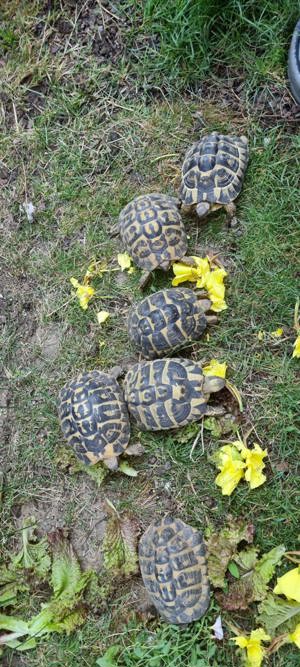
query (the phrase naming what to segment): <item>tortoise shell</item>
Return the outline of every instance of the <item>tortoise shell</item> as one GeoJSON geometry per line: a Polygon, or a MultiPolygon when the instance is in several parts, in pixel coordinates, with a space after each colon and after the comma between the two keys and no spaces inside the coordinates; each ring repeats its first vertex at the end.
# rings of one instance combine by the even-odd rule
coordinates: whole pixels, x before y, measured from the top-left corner
{"type": "Polygon", "coordinates": [[[73,449],[78,458],[85,464],[95,464],[100,461],[118,457],[127,447],[130,437],[130,426],[128,413],[121,389],[115,379],[111,376],[97,370],[80,374],[77,378],[69,381],[61,390],[59,396],[59,415],[62,430],[69,444],[73,449]]]}
{"type": "Polygon", "coordinates": [[[248,142],[246,137],[229,136],[213,132],[192,145],[188,150],[185,156],[182,168],[182,179],[180,191],[180,198],[185,205],[193,205],[202,202],[225,204],[230,203],[239,195],[248,161],[248,142]]]}
{"type": "Polygon", "coordinates": [[[139,563],[144,584],[154,605],[166,621],[173,624],[185,624],[196,620],[205,614],[210,602],[210,589],[207,571],[206,548],[202,534],[176,517],[168,516],[151,524],[142,537],[139,544],[139,563]]]}
{"type": "Polygon", "coordinates": [[[200,301],[193,290],[186,288],[171,288],[159,291],[145,298],[131,309],[128,320],[128,330],[129,336],[135,345],[145,358],[150,359],[162,356],[171,351],[179,348],[190,341],[199,339],[207,326],[207,320],[200,301]]]}
{"type": "Polygon", "coordinates": [[[218,391],[225,386],[225,380],[218,378],[205,378],[200,364],[187,359],[174,358],[172,359],[159,359],[152,361],[146,361],[133,365],[126,375],[124,382],[124,393],[129,411],[136,420],[141,429],[152,431],[179,428],[191,422],[200,420],[206,412],[209,394],[204,393],[204,382],[208,380],[211,387],[210,391],[218,391]]]}
{"type": "Polygon", "coordinates": [[[187,239],[181,216],[179,212],[177,199],[163,194],[151,193],[153,194],[139,196],[132,201],[121,211],[119,219],[119,227],[122,240],[133,261],[141,268],[150,272],[158,267],[168,269],[171,261],[177,260],[185,255],[187,248],[187,239]]]}

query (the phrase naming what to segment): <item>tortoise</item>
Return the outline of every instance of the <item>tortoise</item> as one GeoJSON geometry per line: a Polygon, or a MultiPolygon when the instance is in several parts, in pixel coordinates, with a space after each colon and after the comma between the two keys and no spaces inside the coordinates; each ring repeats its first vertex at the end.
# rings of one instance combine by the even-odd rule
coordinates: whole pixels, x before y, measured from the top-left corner
{"type": "Polygon", "coordinates": [[[72,379],[61,389],[59,396],[59,416],[62,430],[69,444],[73,449],[77,457],[86,465],[95,464],[102,460],[106,467],[113,469],[118,468],[118,458],[127,447],[130,437],[130,425],[128,412],[121,388],[113,376],[97,370],[83,373],[72,379]]]}
{"type": "Polygon", "coordinates": [[[128,252],[136,264],[146,272],[141,281],[141,287],[144,287],[147,283],[152,271],[158,268],[167,271],[172,262],[180,259],[185,255],[187,248],[187,239],[183,222],[179,210],[180,201],[174,197],[157,193],[138,196],[124,207],[119,216],[119,228],[122,240],[128,252]]]}
{"type": "Polygon", "coordinates": [[[174,624],[185,624],[196,620],[205,614],[210,602],[210,589],[207,571],[206,548],[202,533],[177,518],[166,516],[164,518],[154,521],[148,528],[140,540],[139,545],[139,563],[144,584],[153,604],[164,619],[168,622],[174,624]]]}
{"type": "Polygon", "coordinates": [[[159,359],[151,361],[144,361],[133,365],[126,375],[124,382],[124,396],[130,413],[135,419],[142,430],[154,431],[179,428],[191,422],[198,421],[205,415],[216,415],[223,414],[225,410],[220,406],[213,407],[206,405],[211,394],[220,390],[227,384],[224,378],[204,375],[200,364],[187,359],[177,358],[171,359],[159,359]]]}
{"type": "Polygon", "coordinates": [[[185,156],[182,168],[182,178],[180,190],[180,199],[184,207],[195,208],[199,217],[203,218],[210,212],[214,211],[224,206],[230,217],[234,216],[235,208],[234,201],[239,195],[248,161],[248,139],[244,136],[224,135],[216,132],[212,132],[193,144],[188,150],[185,156]]]}
{"type": "Polygon", "coordinates": [[[178,349],[190,341],[197,340],[201,337],[208,323],[215,323],[218,319],[214,316],[209,316],[205,314],[209,309],[212,303],[207,299],[200,300],[192,289],[185,288],[171,288],[161,290],[145,298],[130,310],[127,324],[129,336],[137,348],[145,358],[152,359],[165,355],[173,350],[178,349]]]}

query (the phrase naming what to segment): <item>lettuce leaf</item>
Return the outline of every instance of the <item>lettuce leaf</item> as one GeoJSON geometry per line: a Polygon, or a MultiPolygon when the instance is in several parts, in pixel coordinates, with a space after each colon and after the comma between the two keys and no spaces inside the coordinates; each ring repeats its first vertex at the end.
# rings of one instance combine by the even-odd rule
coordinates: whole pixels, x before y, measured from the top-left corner
{"type": "Polygon", "coordinates": [[[35,534],[36,528],[36,521],[34,517],[27,517],[24,521],[22,529],[22,539],[23,545],[21,550],[12,560],[12,568],[22,568],[32,570],[41,580],[45,580],[50,569],[51,561],[48,551],[48,543],[45,537],[38,541],[35,534]]]}

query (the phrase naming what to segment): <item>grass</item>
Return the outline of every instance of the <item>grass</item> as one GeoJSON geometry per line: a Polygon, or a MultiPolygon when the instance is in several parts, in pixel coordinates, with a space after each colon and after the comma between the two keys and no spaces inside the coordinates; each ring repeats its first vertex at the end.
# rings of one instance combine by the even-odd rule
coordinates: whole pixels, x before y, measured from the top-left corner
{"type": "MultiPolygon", "coordinates": [[[[197,3],[175,2],[169,3],[145,2],[143,16],[137,4],[127,2],[116,9],[118,38],[125,46],[119,61],[103,60],[93,52],[94,23],[103,21],[99,6],[91,2],[78,12],[55,5],[46,14],[41,3],[6,3],[1,36],[5,56],[1,177],[3,184],[1,259],[3,266],[3,325],[1,342],[4,390],[9,394],[1,457],[5,475],[2,510],[1,541],[4,556],[17,545],[18,516],[33,502],[39,517],[56,509],[54,520],[76,531],[79,513],[84,529],[91,499],[108,497],[122,511],[134,511],[145,529],[156,512],[170,509],[196,527],[221,526],[228,515],[247,517],[255,523],[257,544],[264,551],[283,541],[289,549],[299,549],[299,501],[298,428],[294,419],[299,398],[296,360],[292,360],[293,312],[297,294],[297,273],[299,138],[287,121],[258,119],[241,98],[237,109],[211,97],[200,104],[194,95],[173,95],[184,83],[192,90],[198,80],[218,75],[218,88],[227,87],[227,69],[244,79],[250,92],[257,84],[278,85],[287,95],[284,81],[286,46],[299,5],[270,1],[263,4],[227,2],[216,22],[217,4],[205,3],[206,21],[197,3]],[[200,225],[191,217],[185,219],[192,249],[212,247],[219,250],[229,272],[227,298],[229,306],[207,340],[195,345],[192,355],[204,361],[214,357],[228,362],[230,378],[240,387],[246,405],[241,428],[255,427],[257,436],[270,451],[267,484],[252,493],[243,484],[230,499],[222,498],[214,484],[215,471],[208,460],[217,443],[205,432],[205,449],[196,448],[193,462],[189,457],[194,435],[179,444],[170,434],[147,434],[141,437],[147,453],[134,463],[139,471],[138,483],[119,475],[109,475],[102,492],[87,490],[81,478],[66,474],[56,462],[61,439],[56,413],[58,387],[80,370],[131,362],[134,352],[129,346],[124,321],[130,304],[141,297],[138,288],[139,272],[130,276],[113,271],[97,281],[97,297],[84,313],[71,294],[70,277],[82,278],[91,259],[105,259],[114,270],[121,241],[110,234],[120,210],[133,196],[148,191],[177,192],[182,157],[187,146],[198,137],[200,132],[214,130],[244,132],[250,137],[251,158],[238,208],[238,226],[227,230],[222,212],[200,225]],[[43,339],[55,331],[57,353],[52,357],[46,354],[43,339]],[[111,312],[111,318],[101,330],[96,323],[96,311],[104,308],[111,312]],[[276,341],[269,335],[259,342],[258,331],[272,332],[281,325],[285,335],[276,341]],[[22,205],[31,200],[36,208],[33,224],[28,222],[22,205]],[[67,35],[61,32],[62,19],[71,25],[67,35]],[[158,35],[149,50],[149,33],[158,35]],[[85,10],[94,18],[84,26],[85,10]],[[159,87],[159,102],[149,95],[159,87]],[[125,9],[132,18],[124,23],[125,9]],[[131,53],[138,39],[140,49],[131,53]]],[[[116,665],[155,667],[240,665],[240,660],[228,640],[219,648],[211,638],[211,627],[219,610],[213,601],[208,615],[186,630],[156,622],[147,626],[132,615],[133,599],[130,591],[123,595],[120,587],[119,597],[110,601],[104,615],[90,612],[87,623],[70,637],[52,636],[34,651],[17,656],[19,666],[92,666],[111,644],[119,647],[116,665]]],[[[269,667],[297,667],[299,653],[290,647],[269,660],[269,667]]],[[[149,290],[171,283],[171,275],[156,274],[149,290]]],[[[6,652],[4,665],[15,665],[16,655],[6,652]]],[[[105,18],[107,31],[115,21],[108,14],[105,18]]],[[[30,603],[39,606],[42,593],[30,603]]]]}

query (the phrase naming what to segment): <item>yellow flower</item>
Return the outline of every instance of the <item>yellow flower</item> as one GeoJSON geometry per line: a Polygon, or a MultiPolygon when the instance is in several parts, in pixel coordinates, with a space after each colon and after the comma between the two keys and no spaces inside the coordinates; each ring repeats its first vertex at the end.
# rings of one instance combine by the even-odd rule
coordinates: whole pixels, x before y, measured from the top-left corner
{"type": "Polygon", "coordinates": [[[289,571],[281,577],[277,579],[277,583],[274,589],[274,594],[282,594],[288,599],[294,600],[300,603],[300,567],[296,567],[289,571]]]}
{"type": "Polygon", "coordinates": [[[70,280],[71,284],[76,288],[76,295],[78,298],[80,306],[83,310],[86,310],[88,306],[89,300],[93,297],[95,293],[95,289],[92,287],[87,285],[81,284],[80,284],[78,280],[72,277],[70,280]]]}
{"type": "Polygon", "coordinates": [[[121,268],[122,272],[127,269],[129,274],[130,274],[134,272],[134,268],[132,265],[132,260],[130,256],[127,252],[123,252],[125,253],[118,253],[117,258],[118,263],[121,268]]]}
{"type": "Polygon", "coordinates": [[[222,363],[218,362],[216,359],[212,359],[209,364],[204,367],[203,366],[203,371],[204,375],[209,376],[213,376],[218,377],[225,378],[226,374],[227,366],[226,362],[222,363]]]}
{"type": "Polygon", "coordinates": [[[283,330],[282,328],[278,328],[278,329],[272,332],[271,333],[272,336],[276,338],[278,338],[282,336],[283,334],[283,330]]]}
{"type": "Polygon", "coordinates": [[[245,465],[239,452],[235,446],[225,445],[216,453],[215,461],[221,472],[218,475],[215,480],[216,485],[221,487],[222,491],[222,495],[231,495],[241,479],[243,478],[245,465]]]}
{"type": "Polygon", "coordinates": [[[225,287],[223,282],[225,277],[227,276],[227,272],[222,268],[215,269],[206,277],[205,286],[208,292],[209,297],[212,303],[211,310],[219,312],[227,308],[227,304],[226,304],[224,299],[225,295],[225,287]]]}
{"type": "Polygon", "coordinates": [[[257,333],[257,337],[259,341],[263,341],[265,337],[265,333],[264,331],[260,331],[257,333]]]}
{"type": "Polygon", "coordinates": [[[173,270],[175,277],[172,282],[172,286],[176,286],[183,282],[196,282],[196,288],[204,288],[208,291],[208,295],[212,303],[211,310],[218,312],[224,310],[227,306],[224,299],[225,295],[225,288],[223,281],[227,274],[223,268],[212,268],[209,257],[201,258],[193,255],[195,266],[190,266],[186,264],[179,262],[173,264],[173,270]]]}
{"type": "Polygon", "coordinates": [[[290,633],[289,636],[290,641],[294,642],[299,649],[300,649],[300,623],[298,623],[293,633],[290,633]]]}
{"type": "Polygon", "coordinates": [[[300,357],[300,335],[298,335],[293,345],[294,349],[293,354],[292,356],[298,358],[300,357]]]}
{"type": "Polygon", "coordinates": [[[185,264],[179,262],[173,264],[173,271],[176,277],[172,281],[172,286],[177,286],[182,283],[187,281],[192,282],[198,282],[198,277],[197,268],[189,266],[185,264]]]}
{"type": "Polygon", "coordinates": [[[261,472],[265,467],[263,460],[268,454],[267,449],[263,450],[261,448],[256,442],[253,449],[250,449],[242,444],[241,451],[242,458],[245,460],[246,465],[245,480],[249,483],[250,489],[254,489],[258,487],[263,484],[266,480],[266,476],[261,472]]]}
{"type": "Polygon", "coordinates": [[[97,312],[97,320],[99,325],[103,324],[110,316],[109,312],[107,311],[99,311],[101,312],[97,312]]]}
{"type": "Polygon", "coordinates": [[[260,667],[262,663],[265,653],[265,649],[261,645],[261,641],[270,641],[270,636],[266,634],[262,628],[260,628],[251,632],[250,637],[243,636],[243,635],[233,638],[233,641],[241,648],[246,649],[246,658],[245,667],[260,667]]]}

